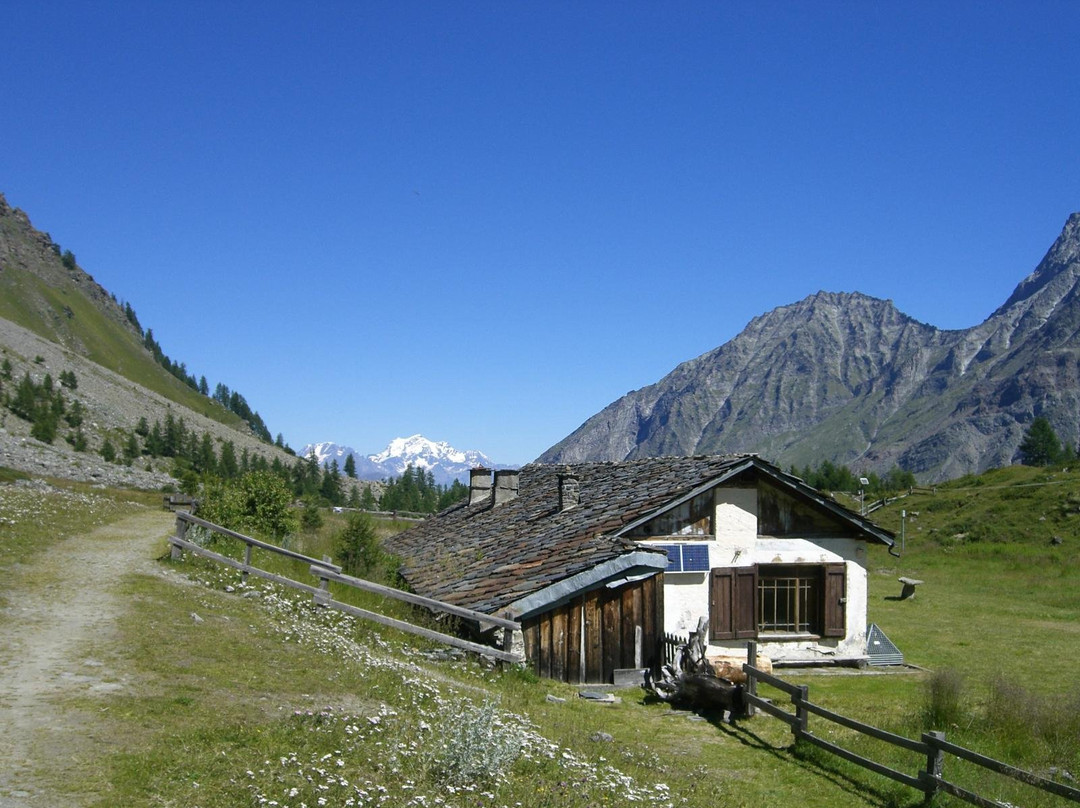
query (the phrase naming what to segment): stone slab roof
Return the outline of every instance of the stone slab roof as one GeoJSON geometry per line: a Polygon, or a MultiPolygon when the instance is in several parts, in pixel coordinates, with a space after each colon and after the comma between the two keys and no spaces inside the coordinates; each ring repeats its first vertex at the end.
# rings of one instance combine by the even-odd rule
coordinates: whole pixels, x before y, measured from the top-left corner
{"type": "Polygon", "coordinates": [[[495,615],[517,600],[608,561],[643,549],[641,545],[612,536],[622,528],[698,488],[741,468],[750,468],[790,480],[813,492],[798,480],[751,454],[702,457],[666,457],[617,462],[548,465],[534,464],[521,468],[517,498],[492,506],[490,498],[474,505],[459,504],[384,542],[387,550],[402,559],[402,575],[417,594],[495,615]],[[579,505],[559,511],[559,476],[570,472],[579,479],[579,505]]]}

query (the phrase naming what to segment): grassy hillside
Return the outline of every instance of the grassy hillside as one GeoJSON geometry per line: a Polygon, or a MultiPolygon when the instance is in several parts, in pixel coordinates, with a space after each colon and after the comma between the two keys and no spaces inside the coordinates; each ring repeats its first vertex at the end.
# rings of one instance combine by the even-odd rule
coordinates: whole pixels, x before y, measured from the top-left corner
{"type": "MultiPolygon", "coordinates": [[[[734,727],[678,714],[630,689],[612,706],[586,702],[569,686],[510,671],[491,671],[469,660],[433,662],[413,638],[371,628],[261,586],[262,597],[248,597],[237,578],[196,560],[160,563],[160,574],[128,576],[123,595],[134,607],[119,622],[116,638],[86,638],[85,656],[102,661],[123,685],[122,696],[78,695],[64,704],[95,740],[95,753],[67,761],[41,761],[45,777],[87,805],[350,805],[545,806],[688,805],[916,806],[920,795],[867,772],[791,744],[786,726],[764,715],[734,727]]],[[[1080,673],[1080,536],[1077,532],[1080,474],[1017,468],[966,479],[902,501],[874,515],[899,532],[901,508],[908,510],[906,548],[900,559],[878,552],[869,558],[871,617],[921,670],[883,675],[789,670],[784,677],[808,685],[814,702],[914,738],[934,720],[950,739],[1044,774],[1054,767],[1080,773],[1080,673]],[[913,600],[898,601],[900,574],[925,580],[913,600]],[[928,720],[928,706],[944,693],[946,710],[928,720]]],[[[68,536],[77,528],[69,506],[14,524],[1,540],[17,550],[0,556],[0,591],[15,591],[36,576],[48,549],[63,546],[49,522],[56,519],[68,536]]],[[[964,771],[950,758],[949,772],[986,796],[1030,806],[1065,804],[998,784],[998,778],[964,771]]],[[[870,747],[839,728],[822,732],[881,761],[894,762],[888,749],[870,747]]],[[[318,555],[334,526],[330,515],[323,533],[297,537],[294,545],[318,555]]],[[[84,518],[101,523],[117,508],[98,504],[84,518]]],[[[913,773],[921,763],[909,755],[894,764],[913,773]]],[[[14,501],[6,485],[1,508],[14,501]]]]}
{"type": "Polygon", "coordinates": [[[161,366],[143,345],[141,336],[113,297],[70,259],[69,265],[64,265],[59,248],[48,235],[34,229],[25,214],[10,207],[0,194],[0,317],[7,319],[189,409],[234,427],[241,425],[241,419],[183,383],[161,366]]]}

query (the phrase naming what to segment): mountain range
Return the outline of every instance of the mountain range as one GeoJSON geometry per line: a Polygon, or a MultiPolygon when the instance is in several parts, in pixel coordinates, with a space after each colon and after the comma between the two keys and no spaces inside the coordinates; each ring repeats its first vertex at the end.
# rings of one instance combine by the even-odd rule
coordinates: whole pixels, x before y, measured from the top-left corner
{"type": "Polygon", "coordinates": [[[775,462],[801,467],[829,460],[867,471],[886,471],[896,465],[929,482],[1013,463],[1026,428],[1036,416],[1047,416],[1059,437],[1075,446],[1080,433],[1080,214],[1072,214],[1043,260],[998,309],[976,327],[944,331],[903,314],[891,302],[857,293],[821,292],[754,318],[740,334],[722,346],[679,365],[661,380],[619,398],[539,457],[541,463],[618,460],[647,456],[757,452],[775,462]]]}
{"type": "MultiPolygon", "coordinates": [[[[732,341],[679,365],[661,380],[619,398],[538,458],[547,463],[617,460],[644,456],[755,452],[785,466],[817,465],[826,459],[862,471],[886,471],[897,465],[930,482],[1015,462],[1024,432],[1036,416],[1046,416],[1061,439],[1076,447],[1080,426],[1080,214],[1073,214],[1043,260],[996,311],[972,329],[943,330],[908,317],[888,301],[850,292],[821,292],[756,317],[732,341]]],[[[171,414],[217,442],[288,463],[296,458],[257,436],[245,420],[187,382],[153,353],[132,309],[104,289],[64,250],[0,195],[0,358],[4,367],[3,403],[26,374],[38,384],[67,372],[78,377],[78,388],[66,394],[84,408],[85,452],[75,452],[59,437],[51,446],[34,441],[29,423],[0,409],[0,465],[60,476],[138,484],[136,471],[168,477],[169,463],[155,460],[153,469],[124,467],[95,460],[106,441],[121,443],[141,419],[165,421],[171,414]]],[[[464,478],[471,465],[496,466],[486,457],[414,436],[393,441],[383,452],[364,456],[347,447],[316,443],[321,461],[353,455],[360,475],[369,479],[397,476],[409,465],[427,470],[442,484],[464,478]]]]}
{"type": "Polygon", "coordinates": [[[307,458],[313,451],[320,465],[325,465],[336,459],[339,469],[343,469],[347,457],[352,456],[356,466],[357,478],[364,480],[381,480],[391,477],[399,477],[408,466],[430,472],[435,482],[440,485],[450,485],[455,479],[468,484],[469,470],[480,465],[489,468],[507,468],[496,464],[483,453],[473,450],[458,450],[447,443],[432,441],[418,434],[405,438],[396,438],[381,452],[369,455],[361,455],[350,447],[326,442],[305,445],[301,455],[307,458]]]}

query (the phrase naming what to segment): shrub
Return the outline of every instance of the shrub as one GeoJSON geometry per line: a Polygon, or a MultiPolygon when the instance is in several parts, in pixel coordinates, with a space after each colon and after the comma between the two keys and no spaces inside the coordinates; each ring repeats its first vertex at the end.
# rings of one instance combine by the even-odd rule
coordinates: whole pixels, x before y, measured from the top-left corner
{"type": "Polygon", "coordinates": [[[55,438],[57,429],[57,420],[51,411],[41,408],[34,420],[31,430],[31,436],[38,440],[48,444],[51,444],[55,438]]]}
{"type": "Polygon", "coordinates": [[[280,540],[297,531],[297,519],[291,508],[292,492],[284,480],[271,472],[256,471],[230,481],[219,481],[208,486],[203,500],[200,504],[200,516],[211,522],[238,532],[253,533],[275,540],[280,540]]]}
{"type": "Polygon", "coordinates": [[[925,699],[921,709],[920,719],[924,729],[942,729],[959,724],[963,717],[962,695],[963,687],[963,680],[960,674],[954,670],[946,669],[932,674],[926,683],[925,699]]]}
{"type": "Polygon", "coordinates": [[[333,540],[334,555],[345,573],[356,576],[364,575],[377,566],[384,558],[374,524],[369,515],[365,513],[353,513],[348,516],[346,526],[336,533],[333,540]]]}
{"type": "Polygon", "coordinates": [[[495,706],[491,701],[479,706],[466,704],[446,715],[438,730],[441,742],[438,746],[434,762],[434,771],[443,781],[457,785],[473,784],[494,779],[506,772],[520,756],[525,742],[524,734],[520,728],[501,721],[495,706]]]}
{"type": "Polygon", "coordinates": [[[322,526],[324,521],[318,506],[315,502],[309,499],[305,501],[301,512],[300,521],[302,529],[308,532],[312,532],[317,531],[322,526]]]}

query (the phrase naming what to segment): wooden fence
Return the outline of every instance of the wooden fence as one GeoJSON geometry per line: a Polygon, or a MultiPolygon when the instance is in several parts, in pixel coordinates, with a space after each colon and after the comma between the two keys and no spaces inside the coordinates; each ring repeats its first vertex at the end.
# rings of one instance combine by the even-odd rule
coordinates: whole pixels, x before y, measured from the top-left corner
{"type": "Polygon", "coordinates": [[[342,568],[326,559],[317,559],[224,528],[182,511],[177,513],[176,534],[170,537],[172,558],[177,559],[185,551],[240,570],[245,581],[250,574],[286,587],[309,593],[318,605],[331,608],[442,644],[451,646],[506,662],[519,663],[524,661],[523,652],[513,650],[515,637],[520,637],[521,625],[516,621],[490,615],[377,584],[342,573],[342,568]],[[503,648],[499,649],[436,631],[335,600],[328,585],[332,582],[477,622],[482,627],[494,627],[503,631],[503,648]],[[309,564],[309,573],[319,581],[318,586],[304,583],[260,569],[251,563],[254,548],[309,564]],[[237,539],[245,544],[244,558],[242,562],[209,550],[186,538],[187,529],[194,524],[215,533],[237,539]]]}
{"type": "MultiPolygon", "coordinates": [[[[748,663],[742,667],[748,678],[745,697],[751,709],[758,709],[788,724],[796,740],[802,740],[866,769],[923,792],[928,802],[937,792],[944,792],[982,808],[1001,808],[1001,803],[978,795],[946,780],[943,772],[946,753],[1044,791],[1080,803],[1080,790],[998,761],[947,741],[943,732],[924,732],[919,740],[913,740],[838,714],[810,701],[808,685],[795,686],[748,663]],[[809,718],[811,714],[870,737],[925,756],[925,768],[914,775],[901,772],[845,749],[814,734],[809,728],[809,718]],[[788,694],[795,713],[779,707],[770,699],[760,697],[756,692],[759,681],[788,694]]],[[[756,643],[750,643],[748,659],[756,661],[756,643]]]]}
{"type": "Polygon", "coordinates": [[[668,665],[674,665],[676,660],[677,652],[680,647],[688,645],[691,637],[665,633],[662,640],[663,650],[663,664],[668,665]]]}

